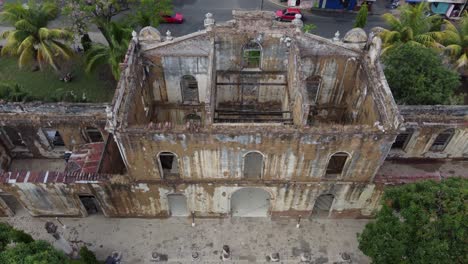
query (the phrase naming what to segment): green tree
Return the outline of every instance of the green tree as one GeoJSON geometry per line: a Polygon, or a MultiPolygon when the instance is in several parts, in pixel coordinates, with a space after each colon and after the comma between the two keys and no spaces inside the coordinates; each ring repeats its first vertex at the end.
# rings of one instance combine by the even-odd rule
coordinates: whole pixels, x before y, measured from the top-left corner
{"type": "Polygon", "coordinates": [[[39,240],[28,243],[18,243],[12,247],[7,247],[4,251],[0,252],[0,263],[5,264],[16,264],[20,263],[27,264],[66,264],[70,261],[65,254],[53,248],[48,242],[39,240]]]}
{"type": "Polygon", "coordinates": [[[467,208],[468,192],[468,180],[460,178],[450,178],[440,182],[424,181],[386,189],[383,198],[383,207],[377,214],[375,220],[367,224],[362,233],[358,235],[359,249],[372,259],[372,263],[387,264],[403,263],[446,264],[468,263],[468,212],[467,208]]]}
{"type": "Polygon", "coordinates": [[[84,247],[81,247],[79,253],[81,261],[85,264],[99,264],[99,262],[96,257],[94,253],[95,252],[90,251],[86,246],[82,246],[84,247]]]}
{"type": "Polygon", "coordinates": [[[406,43],[395,49],[390,50],[381,58],[385,66],[384,71],[386,78],[398,104],[431,104],[450,104],[455,103],[454,90],[460,86],[459,76],[457,72],[447,68],[443,63],[437,53],[430,49],[422,47],[410,43],[406,43]]]}
{"type": "Polygon", "coordinates": [[[364,3],[360,8],[355,21],[354,26],[356,28],[364,28],[367,23],[368,12],[368,8],[367,4],[364,3]]]}
{"type": "Polygon", "coordinates": [[[382,16],[389,28],[380,33],[383,43],[383,52],[401,44],[409,42],[415,45],[423,46],[441,50],[442,45],[436,41],[435,35],[440,29],[442,21],[440,17],[435,15],[427,16],[426,14],[429,10],[427,3],[424,2],[417,5],[411,5],[407,4],[403,5],[399,8],[400,16],[398,17],[390,13],[387,13],[382,16]]]}
{"type": "Polygon", "coordinates": [[[131,36],[132,29],[123,26],[119,24],[114,22],[110,22],[106,27],[105,31],[107,36],[106,39],[109,39],[109,46],[95,43],[91,47],[86,54],[86,70],[88,73],[94,71],[98,66],[105,65],[109,65],[111,69],[113,75],[116,80],[118,80],[120,76],[120,70],[119,65],[123,60],[125,56],[128,49],[129,43],[131,36]]]}
{"type": "Polygon", "coordinates": [[[18,230],[9,225],[5,223],[0,223],[0,251],[2,251],[12,242],[19,243],[23,243],[27,244],[33,242],[34,240],[30,235],[21,230],[18,230]]]}
{"type": "Polygon", "coordinates": [[[62,4],[64,7],[64,12],[71,21],[73,31],[79,36],[87,38],[88,30],[88,24],[94,24],[104,36],[109,44],[112,40],[108,38],[110,34],[106,31],[109,29],[108,25],[114,17],[130,9],[131,4],[138,4],[139,1],[135,0],[61,0],[62,4]]]}
{"type": "Polygon", "coordinates": [[[165,14],[169,15],[173,13],[173,8],[171,0],[141,0],[138,6],[137,5],[130,18],[133,24],[141,28],[148,26],[157,27],[159,24],[161,19],[161,15],[165,14]]]}
{"type": "Polygon", "coordinates": [[[444,30],[437,35],[437,39],[445,46],[445,50],[448,54],[452,60],[453,64],[456,68],[462,72],[468,70],[468,11],[465,11],[461,19],[459,24],[459,28],[448,20],[444,21],[444,30]]]}
{"type": "Polygon", "coordinates": [[[60,70],[58,64],[60,60],[67,60],[71,57],[72,51],[65,42],[72,39],[72,34],[66,30],[62,29],[51,29],[47,28],[48,23],[57,17],[58,9],[54,3],[46,1],[42,4],[38,4],[34,1],[30,1],[26,6],[20,3],[7,3],[4,7],[4,11],[0,13],[1,19],[13,25],[15,29],[6,31],[0,36],[7,41],[0,54],[4,55],[7,54],[20,57],[18,60],[19,68],[29,64],[37,65],[41,68],[47,64],[51,66],[56,70],[60,70]]]}

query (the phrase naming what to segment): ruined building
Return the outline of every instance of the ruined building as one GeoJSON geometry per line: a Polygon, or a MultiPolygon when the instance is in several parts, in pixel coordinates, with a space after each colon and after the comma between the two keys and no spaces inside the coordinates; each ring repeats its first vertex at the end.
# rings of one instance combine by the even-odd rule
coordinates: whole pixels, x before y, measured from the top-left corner
{"type": "Polygon", "coordinates": [[[204,30],[180,37],[172,37],[169,32],[163,35],[154,28],[143,28],[131,41],[113,101],[110,105],[80,104],[5,103],[0,106],[0,163],[3,170],[0,181],[0,214],[12,215],[16,206],[21,206],[34,216],[66,215],[78,217],[100,212],[108,217],[163,217],[176,216],[213,217],[245,216],[294,217],[369,217],[377,207],[384,185],[413,181],[418,179],[457,176],[415,170],[413,174],[398,175],[392,168],[402,161],[414,160],[435,162],[450,160],[464,162],[468,156],[467,106],[397,106],[388,87],[379,59],[380,39],[359,29],[353,29],[342,38],[338,34],[331,40],[302,32],[302,23],[298,18],[289,24],[275,21],[272,12],[233,11],[234,20],[224,23],[216,23],[211,15],[207,14],[204,30]]]}

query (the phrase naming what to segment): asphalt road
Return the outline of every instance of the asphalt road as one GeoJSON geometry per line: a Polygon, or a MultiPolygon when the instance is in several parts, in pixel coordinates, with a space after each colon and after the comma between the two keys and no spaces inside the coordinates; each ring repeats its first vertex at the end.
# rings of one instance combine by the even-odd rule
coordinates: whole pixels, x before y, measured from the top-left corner
{"type": "MultiPolygon", "coordinates": [[[[167,30],[171,31],[173,36],[179,36],[194,32],[199,30],[204,29],[203,22],[206,13],[212,13],[217,22],[224,22],[232,19],[232,9],[260,10],[261,6],[262,0],[173,0],[174,7],[174,11],[183,14],[185,19],[184,24],[163,24],[159,26],[159,30],[164,34],[167,30]]],[[[320,14],[316,14],[308,12],[304,12],[304,23],[312,23],[318,27],[312,33],[329,38],[333,37],[336,31],[340,31],[342,36],[353,27],[353,23],[355,19],[356,14],[346,13],[330,13],[320,12],[320,14]]],[[[383,21],[379,15],[369,15],[366,30],[376,26],[383,26],[383,21]]],[[[274,11],[282,8],[268,0],[263,0],[263,10],[274,11]]]]}

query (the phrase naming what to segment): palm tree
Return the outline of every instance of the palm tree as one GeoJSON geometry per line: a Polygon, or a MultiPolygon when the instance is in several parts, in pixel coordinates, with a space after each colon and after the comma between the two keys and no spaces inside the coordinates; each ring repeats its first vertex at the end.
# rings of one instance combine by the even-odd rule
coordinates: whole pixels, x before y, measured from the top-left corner
{"type": "Polygon", "coordinates": [[[415,45],[438,49],[442,46],[437,42],[435,37],[440,26],[440,18],[436,16],[427,16],[428,7],[427,3],[422,3],[414,6],[406,4],[400,7],[400,17],[398,18],[392,14],[387,13],[382,16],[389,28],[380,33],[380,37],[382,38],[384,48],[383,52],[400,44],[409,42],[415,45]]]}
{"type": "Polygon", "coordinates": [[[132,29],[125,27],[114,22],[111,22],[104,26],[107,28],[102,32],[106,32],[106,39],[109,40],[108,46],[101,44],[93,43],[91,47],[86,54],[86,72],[90,72],[95,70],[99,66],[107,64],[111,67],[112,74],[117,81],[120,76],[120,70],[119,65],[123,60],[125,56],[128,49],[129,43],[131,36],[132,29]]]}
{"type": "Polygon", "coordinates": [[[454,67],[461,71],[468,70],[468,12],[465,11],[461,20],[460,19],[459,28],[455,25],[448,21],[444,21],[444,30],[437,35],[438,40],[445,46],[445,50],[453,61],[454,67]]]}
{"type": "Polygon", "coordinates": [[[55,4],[48,2],[41,4],[36,4],[33,0],[28,4],[12,3],[4,5],[4,11],[0,13],[1,19],[8,22],[13,25],[16,29],[5,31],[0,37],[7,40],[1,51],[1,55],[10,54],[8,55],[19,56],[18,64],[20,68],[28,64],[38,65],[41,69],[46,63],[58,71],[58,63],[60,59],[69,59],[72,54],[71,49],[64,42],[72,39],[72,34],[63,29],[51,29],[47,28],[48,22],[57,17],[58,9],[55,4]]]}

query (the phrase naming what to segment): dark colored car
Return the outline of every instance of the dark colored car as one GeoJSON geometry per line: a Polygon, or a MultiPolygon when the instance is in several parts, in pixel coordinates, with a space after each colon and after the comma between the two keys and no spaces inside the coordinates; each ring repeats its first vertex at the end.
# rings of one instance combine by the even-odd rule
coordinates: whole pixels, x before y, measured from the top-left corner
{"type": "Polygon", "coordinates": [[[288,9],[281,10],[277,10],[275,14],[277,20],[282,21],[286,21],[290,22],[294,19],[296,14],[301,14],[302,17],[302,15],[300,9],[296,8],[286,8],[288,9]]]}
{"type": "Polygon", "coordinates": [[[174,15],[161,15],[161,22],[164,23],[177,23],[179,24],[183,22],[183,15],[179,13],[175,13],[174,15]]]}

